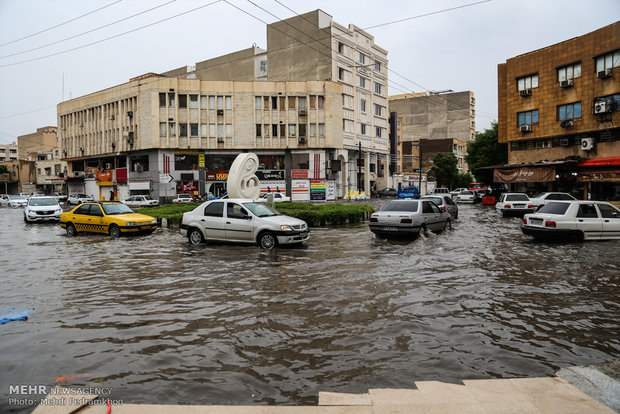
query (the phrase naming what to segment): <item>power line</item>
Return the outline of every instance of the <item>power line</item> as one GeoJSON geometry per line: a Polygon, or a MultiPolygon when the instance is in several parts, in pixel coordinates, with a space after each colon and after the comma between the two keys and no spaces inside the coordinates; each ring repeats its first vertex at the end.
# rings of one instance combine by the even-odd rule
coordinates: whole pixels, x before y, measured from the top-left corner
{"type": "Polygon", "coordinates": [[[76,35],[72,36],[53,42],[40,46],[27,50],[7,55],[1,56],[0,55],[0,59],[11,57],[37,50],[60,43],[82,36],[113,25],[130,19],[167,5],[178,0],[172,0],[165,3],[159,5],[135,14],[113,22],[107,24],[81,33],[76,35]]]}
{"type": "Polygon", "coordinates": [[[0,119],[5,119],[19,116],[28,114],[45,110],[56,107],[56,105],[52,105],[44,108],[41,108],[24,112],[10,115],[0,116],[0,119]]]}
{"type": "Polygon", "coordinates": [[[96,41],[83,45],[66,50],[43,56],[27,60],[16,62],[9,64],[0,65],[0,68],[4,67],[8,67],[31,62],[63,54],[80,49],[97,44],[132,33],[157,24],[167,21],[212,5],[220,2],[223,0],[216,0],[211,2],[187,11],[160,20],[125,32],[96,41]]]}
{"type": "Polygon", "coordinates": [[[118,3],[123,0],[117,0],[112,3],[89,12],[64,22],[43,30],[23,37],[15,40],[0,44],[0,46],[3,46],[14,43],[37,35],[48,31],[69,23],[77,20],[81,18],[97,12],[118,3]]]}

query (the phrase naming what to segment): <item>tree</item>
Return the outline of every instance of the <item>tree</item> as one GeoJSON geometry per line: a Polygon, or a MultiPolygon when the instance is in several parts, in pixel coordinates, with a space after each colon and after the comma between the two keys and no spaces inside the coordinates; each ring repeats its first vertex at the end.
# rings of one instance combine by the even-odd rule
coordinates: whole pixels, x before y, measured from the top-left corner
{"type": "Polygon", "coordinates": [[[480,168],[495,165],[505,164],[508,160],[507,148],[507,144],[498,143],[498,123],[493,121],[491,129],[487,129],[482,133],[477,135],[475,141],[467,143],[467,154],[464,158],[478,181],[485,184],[491,184],[493,179],[493,170],[479,170],[480,168]]]}
{"type": "Polygon", "coordinates": [[[434,166],[431,169],[435,175],[438,187],[447,187],[451,188],[456,181],[457,177],[458,177],[457,160],[456,156],[452,153],[446,154],[442,153],[438,153],[433,159],[434,166]]]}

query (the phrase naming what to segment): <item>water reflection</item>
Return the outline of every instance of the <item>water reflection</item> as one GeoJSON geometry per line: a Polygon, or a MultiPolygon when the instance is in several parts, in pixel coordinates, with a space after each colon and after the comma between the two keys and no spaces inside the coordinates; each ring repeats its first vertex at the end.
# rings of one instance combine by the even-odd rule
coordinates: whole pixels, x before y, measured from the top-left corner
{"type": "Polygon", "coordinates": [[[0,346],[0,390],[14,383],[52,384],[57,376],[84,374],[71,383],[113,387],[113,398],[135,403],[242,404],[314,404],[319,391],[365,392],[370,387],[412,388],[414,380],[457,381],[461,379],[549,375],[562,366],[604,362],[620,356],[620,265],[617,242],[548,245],[534,242],[520,232],[518,219],[504,219],[493,210],[464,205],[453,231],[409,241],[376,240],[366,225],[313,229],[309,244],[298,248],[265,251],[252,246],[226,245],[189,246],[175,230],[161,230],[148,237],[111,239],[97,234],[68,238],[58,226],[25,226],[18,210],[0,210],[1,248],[7,253],[0,261],[4,270],[3,303],[28,305],[36,308],[29,321],[3,325],[0,346]]]}

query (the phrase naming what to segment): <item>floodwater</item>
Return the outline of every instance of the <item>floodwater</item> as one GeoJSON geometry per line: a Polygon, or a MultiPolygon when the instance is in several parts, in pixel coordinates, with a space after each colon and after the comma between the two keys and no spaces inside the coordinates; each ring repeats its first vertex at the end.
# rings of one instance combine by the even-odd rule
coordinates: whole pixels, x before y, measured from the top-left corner
{"type": "MultiPolygon", "coordinates": [[[[69,378],[65,385],[113,388],[109,398],[130,403],[179,404],[316,404],[319,391],[362,393],[371,388],[414,388],[414,381],[433,380],[458,383],[462,379],[550,376],[561,367],[599,363],[620,358],[620,241],[561,244],[540,244],[521,234],[519,218],[503,218],[493,209],[465,204],[452,231],[408,241],[377,240],[364,224],[314,229],[306,246],[265,251],[254,246],[218,245],[189,246],[176,229],[161,229],[152,235],[114,239],[99,235],[82,235],[70,239],[58,225],[25,225],[20,210],[0,209],[2,306],[35,309],[28,320],[0,325],[0,407],[7,409],[10,385],[36,384],[53,385],[60,376],[69,378]]],[[[9,406],[10,411],[25,411],[15,406],[9,406]]]]}

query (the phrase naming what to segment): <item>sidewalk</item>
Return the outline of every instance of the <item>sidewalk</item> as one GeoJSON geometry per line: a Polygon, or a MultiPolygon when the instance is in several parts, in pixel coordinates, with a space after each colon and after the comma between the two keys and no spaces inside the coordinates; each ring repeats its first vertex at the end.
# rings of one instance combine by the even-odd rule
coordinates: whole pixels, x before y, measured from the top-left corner
{"type": "MultiPolygon", "coordinates": [[[[112,407],[111,414],[183,414],[379,414],[459,414],[504,413],[527,414],[557,413],[570,414],[613,414],[620,406],[620,360],[612,363],[589,367],[573,367],[560,370],[557,377],[472,380],[464,380],[463,385],[429,381],[415,382],[415,389],[370,389],[366,394],[351,394],[327,392],[319,392],[319,406],[232,406],[148,405],[126,404],[112,407]]],[[[73,412],[90,414],[105,413],[108,406],[86,406],[76,411],[76,407],[66,407],[40,405],[33,413],[38,414],[61,414],[73,412]]]]}

